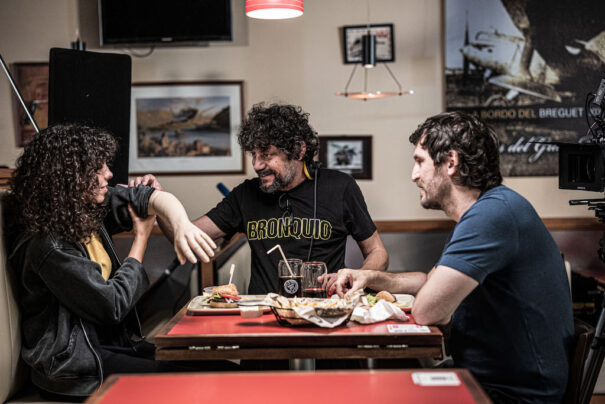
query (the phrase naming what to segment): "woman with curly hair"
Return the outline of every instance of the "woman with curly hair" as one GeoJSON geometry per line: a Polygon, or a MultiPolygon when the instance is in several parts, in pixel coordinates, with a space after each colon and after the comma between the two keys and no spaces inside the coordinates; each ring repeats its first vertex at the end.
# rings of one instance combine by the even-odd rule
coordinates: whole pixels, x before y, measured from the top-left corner
{"type": "Polygon", "coordinates": [[[104,378],[110,373],[166,371],[175,369],[171,364],[153,361],[153,346],[144,341],[135,305],[150,284],[141,262],[157,214],[175,229],[175,249],[182,264],[187,259],[196,262],[195,253],[206,262],[216,246],[206,234],[191,224],[181,204],[173,195],[147,186],[129,187],[110,187],[107,182],[113,176],[108,166],[116,152],[116,141],[109,133],[95,128],[73,125],[58,125],[47,128],[35,136],[18,159],[8,198],[12,233],[9,261],[19,281],[22,322],[22,357],[31,369],[32,380],[46,397],[78,400],[90,394],[101,385],[104,378]],[[120,263],[109,234],[133,228],[134,239],[127,258],[120,263]]]}

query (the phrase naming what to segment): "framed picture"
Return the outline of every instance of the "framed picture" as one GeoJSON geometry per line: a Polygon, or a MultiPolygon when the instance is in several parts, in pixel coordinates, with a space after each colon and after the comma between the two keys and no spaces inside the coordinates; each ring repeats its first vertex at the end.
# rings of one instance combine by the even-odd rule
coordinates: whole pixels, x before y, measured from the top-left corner
{"type": "MultiPolygon", "coordinates": [[[[16,63],[12,64],[12,70],[16,86],[19,90],[29,111],[40,130],[48,127],[48,93],[49,71],[49,64],[45,62],[38,63],[16,63]]],[[[29,142],[36,132],[34,127],[23,108],[17,97],[13,96],[13,101],[16,120],[16,146],[22,147],[29,142]]]]}
{"type": "MultiPolygon", "coordinates": [[[[362,63],[362,36],[366,34],[368,30],[367,25],[358,25],[354,26],[343,26],[344,62],[347,64],[362,63]]],[[[376,36],[376,62],[392,62],[395,60],[394,47],[394,37],[393,24],[380,24],[376,25],[370,25],[370,32],[376,36]]]]}
{"type": "Polygon", "coordinates": [[[591,140],[596,122],[588,118],[600,108],[590,103],[590,98],[597,92],[605,71],[605,27],[601,21],[595,22],[595,29],[586,23],[598,15],[605,15],[605,2],[601,0],[578,1],[572,8],[567,0],[548,0],[548,13],[537,11],[537,2],[516,0],[507,1],[444,0],[445,41],[444,48],[445,102],[447,111],[462,111],[483,119],[498,135],[500,146],[500,170],[503,176],[559,176],[559,149],[555,143],[583,143],[591,140]]]}
{"type": "Polygon", "coordinates": [[[131,119],[129,165],[129,172],[133,174],[145,173],[170,174],[232,174],[244,172],[244,154],[237,142],[237,135],[243,114],[243,81],[218,81],[216,82],[175,82],[153,83],[133,83],[131,98],[131,119]]]}
{"type": "Polygon", "coordinates": [[[341,171],[349,174],[356,179],[372,179],[372,136],[320,136],[320,153],[319,158],[324,167],[341,171]]]}

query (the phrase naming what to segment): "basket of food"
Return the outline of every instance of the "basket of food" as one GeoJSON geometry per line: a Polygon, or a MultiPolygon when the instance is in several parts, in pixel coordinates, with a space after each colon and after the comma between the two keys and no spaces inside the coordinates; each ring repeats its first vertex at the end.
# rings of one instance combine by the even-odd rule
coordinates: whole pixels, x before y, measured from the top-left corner
{"type": "Polygon", "coordinates": [[[287,298],[273,294],[269,294],[265,302],[269,301],[269,305],[278,322],[282,325],[292,326],[315,325],[329,327],[346,324],[352,313],[355,307],[354,303],[346,300],[336,299],[302,298],[287,298]]]}

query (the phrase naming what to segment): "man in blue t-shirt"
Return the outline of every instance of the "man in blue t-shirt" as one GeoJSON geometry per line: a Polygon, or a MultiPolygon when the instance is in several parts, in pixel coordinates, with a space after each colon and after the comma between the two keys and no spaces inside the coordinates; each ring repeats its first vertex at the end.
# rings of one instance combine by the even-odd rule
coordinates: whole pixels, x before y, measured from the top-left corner
{"type": "Polygon", "coordinates": [[[499,167],[498,140],[492,129],[473,116],[457,112],[448,112],[429,118],[409,137],[415,146],[412,179],[420,189],[420,201],[424,208],[442,210],[457,223],[435,267],[428,273],[387,273],[368,270],[361,271],[341,270],[337,279],[329,285],[341,295],[364,287],[401,293],[410,293],[416,296],[412,312],[416,322],[422,324],[451,324],[451,351],[455,367],[469,368],[495,402],[561,402],[566,389],[574,331],[571,298],[563,261],[557,246],[534,209],[526,199],[503,185],[499,167]]]}

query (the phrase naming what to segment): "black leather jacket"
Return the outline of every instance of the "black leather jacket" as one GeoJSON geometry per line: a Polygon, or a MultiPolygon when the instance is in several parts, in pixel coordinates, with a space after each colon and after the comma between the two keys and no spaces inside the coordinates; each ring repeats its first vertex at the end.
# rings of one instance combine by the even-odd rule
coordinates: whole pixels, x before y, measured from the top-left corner
{"type": "Polygon", "coordinates": [[[132,224],[127,212],[127,204],[131,203],[139,216],[146,217],[149,198],[154,189],[141,186],[136,188],[109,188],[107,201],[112,208],[99,232],[105,248],[112,261],[112,272],[108,281],[103,279],[100,266],[89,259],[87,251],[83,244],[69,242],[54,234],[31,236],[22,234],[14,239],[9,261],[18,281],[22,331],[22,358],[31,367],[33,383],[45,390],[61,394],[82,396],[91,394],[103,382],[103,370],[98,350],[101,345],[130,346],[132,338],[143,338],[135,304],[150,284],[141,262],[132,258],[127,258],[121,264],[116,254],[109,234],[130,229],[132,224]]]}

